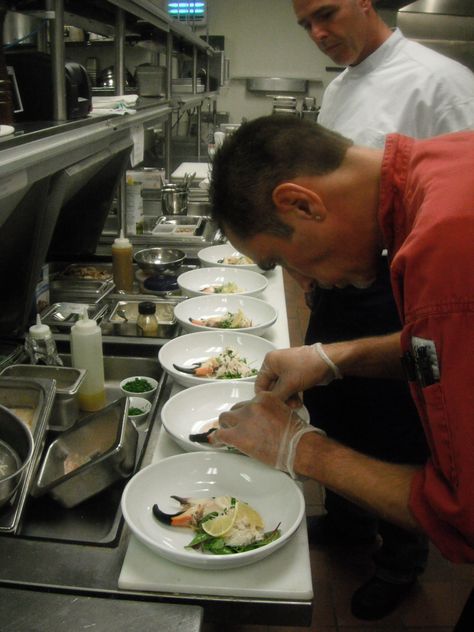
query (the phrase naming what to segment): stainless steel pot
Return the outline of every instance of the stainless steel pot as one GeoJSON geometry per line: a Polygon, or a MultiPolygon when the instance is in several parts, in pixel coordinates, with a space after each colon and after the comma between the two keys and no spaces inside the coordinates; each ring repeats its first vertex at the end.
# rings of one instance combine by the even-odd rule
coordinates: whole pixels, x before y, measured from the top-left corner
{"type": "Polygon", "coordinates": [[[32,457],[34,445],[33,437],[29,427],[7,408],[0,405],[0,507],[5,506],[15,493],[21,481],[22,476],[28,465],[32,457]]]}
{"type": "Polygon", "coordinates": [[[161,189],[161,199],[162,215],[187,215],[188,197],[188,187],[173,185],[167,185],[161,189]]]}

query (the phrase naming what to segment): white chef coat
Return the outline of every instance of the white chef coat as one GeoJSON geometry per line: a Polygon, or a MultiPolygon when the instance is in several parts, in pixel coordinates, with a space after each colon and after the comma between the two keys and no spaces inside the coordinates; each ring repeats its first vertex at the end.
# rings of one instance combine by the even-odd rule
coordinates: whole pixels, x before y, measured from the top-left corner
{"type": "Polygon", "coordinates": [[[380,47],[358,65],[346,68],[325,90],[318,119],[319,123],[352,139],[356,144],[382,148],[387,133],[397,132],[418,138],[425,138],[463,129],[474,129],[474,74],[465,66],[426,47],[405,38],[397,28],[380,47]]]}

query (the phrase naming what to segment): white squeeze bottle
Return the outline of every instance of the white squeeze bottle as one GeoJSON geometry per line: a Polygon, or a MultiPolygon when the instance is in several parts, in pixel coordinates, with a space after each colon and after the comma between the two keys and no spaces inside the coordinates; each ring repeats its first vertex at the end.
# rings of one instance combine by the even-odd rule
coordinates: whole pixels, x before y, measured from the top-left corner
{"type": "Polygon", "coordinates": [[[79,407],[85,411],[96,411],[102,409],[106,404],[103,355],[101,330],[96,321],[88,317],[87,307],[85,307],[82,316],[71,328],[71,338],[70,336],[72,367],[86,369],[86,374],[78,393],[79,407]]]}

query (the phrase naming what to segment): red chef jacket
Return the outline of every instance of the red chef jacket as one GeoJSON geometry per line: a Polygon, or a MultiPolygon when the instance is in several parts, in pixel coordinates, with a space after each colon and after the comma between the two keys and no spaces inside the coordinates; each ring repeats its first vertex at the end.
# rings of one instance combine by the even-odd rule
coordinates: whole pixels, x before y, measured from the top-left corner
{"type": "Polygon", "coordinates": [[[412,373],[411,390],[419,412],[431,450],[431,456],[425,467],[414,477],[408,504],[416,519],[445,557],[454,562],[474,562],[474,132],[459,132],[425,140],[416,140],[397,134],[389,135],[385,146],[380,193],[379,219],[391,262],[392,286],[403,324],[402,349],[412,373]]]}

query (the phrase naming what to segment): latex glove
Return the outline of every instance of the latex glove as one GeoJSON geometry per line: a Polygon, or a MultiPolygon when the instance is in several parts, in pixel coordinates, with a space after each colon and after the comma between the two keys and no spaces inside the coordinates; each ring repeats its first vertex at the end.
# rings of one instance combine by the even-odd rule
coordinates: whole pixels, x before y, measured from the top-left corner
{"type": "Polygon", "coordinates": [[[261,392],[252,400],[221,414],[219,418],[219,428],[210,436],[210,440],[213,445],[220,445],[224,444],[235,448],[247,455],[288,473],[295,479],[294,463],[297,447],[302,436],[308,432],[323,432],[301,420],[297,413],[272,393],[266,392],[261,392]]]}
{"type": "Polygon", "coordinates": [[[271,391],[278,397],[285,401],[295,397],[297,393],[317,385],[326,385],[334,379],[342,377],[338,369],[330,359],[319,342],[314,345],[302,346],[288,349],[272,351],[267,354],[256,378],[255,387],[256,393],[263,391],[271,391]]]}

